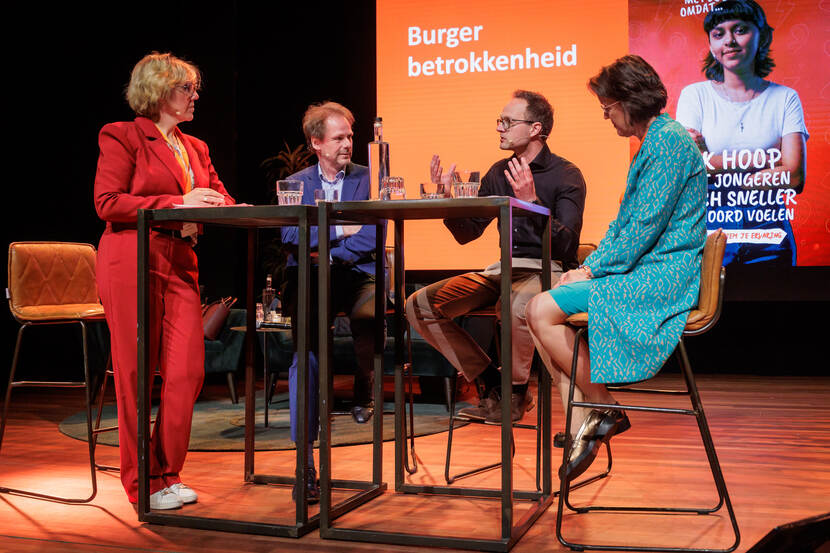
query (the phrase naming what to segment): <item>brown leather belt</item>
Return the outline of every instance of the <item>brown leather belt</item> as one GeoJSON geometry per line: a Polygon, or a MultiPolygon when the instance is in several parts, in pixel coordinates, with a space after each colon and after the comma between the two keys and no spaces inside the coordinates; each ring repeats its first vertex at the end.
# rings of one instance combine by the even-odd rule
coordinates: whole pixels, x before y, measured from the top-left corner
{"type": "MultiPolygon", "coordinates": [[[[159,227],[155,227],[151,229],[154,233],[155,232],[190,242],[191,240],[189,236],[182,236],[181,230],[159,227]]],[[[113,232],[118,232],[126,230],[137,230],[137,226],[136,223],[123,223],[111,222],[111,228],[113,232]]]]}
{"type": "Polygon", "coordinates": [[[192,242],[189,236],[186,237],[182,235],[181,231],[179,230],[163,228],[153,228],[152,231],[167,235],[178,239],[187,241],[192,242]]]}
{"type": "Polygon", "coordinates": [[[110,224],[112,232],[118,232],[126,230],[137,230],[137,223],[126,223],[112,222],[110,224]]]}

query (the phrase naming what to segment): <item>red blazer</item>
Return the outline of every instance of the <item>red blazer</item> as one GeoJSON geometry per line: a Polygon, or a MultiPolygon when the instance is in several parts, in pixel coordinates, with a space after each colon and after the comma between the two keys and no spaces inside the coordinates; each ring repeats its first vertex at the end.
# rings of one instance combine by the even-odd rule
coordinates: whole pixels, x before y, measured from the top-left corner
{"type": "MultiPolygon", "coordinates": [[[[152,209],[171,208],[175,204],[181,204],[185,188],[181,167],[156,126],[149,118],[137,117],[134,121],[110,123],[104,126],[99,134],[100,151],[94,187],[94,203],[99,217],[106,222],[109,231],[112,223],[136,223],[138,209],[152,209]]],[[[220,180],[211,162],[207,145],[199,139],[182,133],[177,129],[178,137],[185,146],[195,178],[194,187],[209,187],[223,194],[227,206],[235,203],[220,180]]]]}

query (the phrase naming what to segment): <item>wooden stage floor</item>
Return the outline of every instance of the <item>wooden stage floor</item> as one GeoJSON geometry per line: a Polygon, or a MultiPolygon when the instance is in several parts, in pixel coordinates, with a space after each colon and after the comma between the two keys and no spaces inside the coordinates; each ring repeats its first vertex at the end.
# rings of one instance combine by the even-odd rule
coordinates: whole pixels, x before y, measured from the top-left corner
{"type": "MultiPolygon", "coordinates": [[[[707,376],[698,377],[701,394],[742,533],[740,551],[746,551],[775,526],[830,511],[830,378],[707,376]]],[[[117,473],[99,473],[99,494],[90,505],[71,505],[0,494],[0,552],[196,552],[200,553],[298,551],[427,551],[431,549],[323,540],[317,531],[297,540],[141,524],[123,492],[117,473]]],[[[681,504],[706,507],[714,503],[715,492],[693,418],[631,413],[632,430],[612,440],[615,464],[611,477],[571,495],[576,505],[598,498],[606,504],[627,501],[637,504],[681,504]]],[[[60,434],[56,425],[81,407],[81,391],[14,390],[11,416],[0,456],[0,485],[79,495],[87,493],[89,483],[84,444],[60,434]]],[[[339,526],[498,538],[499,503],[485,499],[415,496],[389,492],[336,521],[339,526]]],[[[288,522],[294,512],[288,487],[247,485],[242,482],[242,453],[190,452],[183,477],[200,495],[200,501],[179,511],[183,514],[240,518],[244,520],[288,522]]],[[[728,517],[687,515],[565,514],[566,535],[574,539],[720,547],[731,544],[728,517]]],[[[456,431],[454,468],[460,469],[498,458],[498,430],[494,426],[470,425],[456,431]]],[[[410,480],[425,484],[443,484],[443,461],[446,432],[416,440],[420,469],[410,480]]],[[[512,550],[518,553],[566,551],[555,539],[555,502],[512,550]]],[[[369,478],[371,449],[369,445],[334,448],[335,478],[369,478]]],[[[514,471],[515,487],[532,490],[534,477],[535,433],[518,429],[514,471]]],[[[288,475],[293,469],[293,451],[256,453],[257,472],[288,475]]],[[[461,481],[462,486],[499,486],[498,470],[461,481]]],[[[391,441],[384,446],[384,478],[392,481],[393,450],[391,441]]],[[[117,464],[117,448],[99,446],[98,461],[117,464]]],[[[553,428],[563,427],[563,415],[555,402],[553,428]]],[[[202,397],[223,395],[220,386],[208,386],[202,397]]],[[[668,375],[655,379],[663,384],[679,383],[679,375],[668,375]]],[[[644,400],[651,399],[626,394],[621,401],[644,400]]],[[[516,501],[517,519],[528,504],[516,501]]],[[[673,398],[672,403],[684,407],[686,398],[673,398]]],[[[594,465],[605,461],[602,452],[594,465]]]]}

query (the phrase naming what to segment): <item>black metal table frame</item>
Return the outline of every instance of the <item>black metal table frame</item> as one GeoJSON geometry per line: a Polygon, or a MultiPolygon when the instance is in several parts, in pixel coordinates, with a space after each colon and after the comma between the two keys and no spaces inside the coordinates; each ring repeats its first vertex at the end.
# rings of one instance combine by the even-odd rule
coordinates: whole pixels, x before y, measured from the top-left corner
{"type": "MultiPolygon", "coordinates": [[[[271,401],[270,397],[274,381],[271,377],[269,367],[268,334],[276,332],[290,332],[291,328],[288,324],[275,327],[271,327],[261,326],[256,329],[257,334],[262,334],[263,338],[263,380],[265,389],[264,398],[264,421],[263,428],[269,428],[269,408],[271,401]]],[[[247,333],[248,327],[247,326],[230,327],[231,331],[247,333]]]]}
{"type": "MultiPolygon", "coordinates": [[[[275,484],[292,485],[297,481],[305,482],[307,477],[307,447],[296,447],[296,469],[294,477],[254,473],[255,381],[255,307],[254,265],[256,254],[256,233],[258,228],[295,226],[299,229],[298,252],[298,316],[297,320],[298,382],[298,413],[308,412],[308,361],[310,265],[309,228],[317,224],[317,206],[298,205],[294,206],[233,206],[226,207],[152,210],[138,210],[138,256],[138,456],[139,476],[138,521],[174,526],[296,538],[311,532],[319,526],[320,514],[309,517],[305,494],[297,494],[294,524],[276,524],[209,517],[190,516],[149,510],[150,377],[149,372],[149,236],[152,225],[167,221],[188,222],[247,229],[246,332],[246,373],[244,481],[256,484],[275,484]]],[[[364,496],[367,488],[377,488],[376,493],[382,493],[382,488],[349,481],[331,481],[338,488],[361,490],[358,495],[364,496]]],[[[349,497],[326,511],[338,516],[357,506],[349,497]]],[[[298,443],[307,443],[308,418],[304,414],[298,428],[298,443]]]]}
{"type": "MultiPolygon", "coordinates": [[[[513,490],[511,443],[511,424],[501,424],[501,489],[447,486],[425,486],[406,483],[404,475],[405,421],[402,371],[404,360],[404,324],[396,324],[394,329],[395,359],[395,490],[399,492],[501,499],[501,539],[468,538],[335,527],[331,523],[342,514],[331,509],[331,462],[329,414],[331,404],[328,389],[321,389],[321,439],[320,443],[321,483],[320,532],[322,538],[405,545],[447,547],[488,551],[508,551],[550,505],[554,496],[551,479],[551,380],[546,370],[539,374],[538,408],[541,412],[542,436],[542,489],[529,491],[513,490]],[[536,503],[517,524],[513,523],[513,499],[531,500],[536,503]]],[[[542,289],[550,289],[550,213],[547,208],[508,197],[485,197],[467,199],[342,202],[326,204],[318,211],[319,219],[318,228],[327,228],[336,221],[350,221],[355,223],[380,225],[381,221],[394,220],[395,273],[395,321],[403,323],[404,273],[404,220],[496,216],[499,222],[501,270],[503,274],[512,274],[512,220],[515,211],[521,216],[544,216],[546,221],[542,238],[542,289]]],[[[500,325],[502,397],[511,397],[512,390],[511,325],[500,325]]],[[[501,320],[510,321],[511,278],[501,278],[501,320]]],[[[329,270],[320,264],[320,285],[321,311],[328,298],[329,270]]],[[[320,380],[326,382],[330,370],[328,356],[323,354],[321,341],[320,380]]],[[[380,359],[375,355],[375,398],[381,398],[380,359]]],[[[502,421],[511,421],[510,402],[502,400],[502,421]]],[[[376,468],[381,462],[381,449],[376,445],[372,462],[376,468]]],[[[328,245],[320,243],[320,257],[328,256],[328,245]]],[[[376,293],[376,317],[382,308],[381,298],[376,293]]],[[[376,273],[382,287],[383,272],[378,261],[376,273]]],[[[381,473],[375,472],[375,483],[380,484],[381,473]]],[[[379,239],[376,250],[381,252],[384,245],[379,239]]],[[[381,425],[380,417],[375,417],[376,428],[381,425]]],[[[326,330],[320,325],[321,337],[326,330]]]]}

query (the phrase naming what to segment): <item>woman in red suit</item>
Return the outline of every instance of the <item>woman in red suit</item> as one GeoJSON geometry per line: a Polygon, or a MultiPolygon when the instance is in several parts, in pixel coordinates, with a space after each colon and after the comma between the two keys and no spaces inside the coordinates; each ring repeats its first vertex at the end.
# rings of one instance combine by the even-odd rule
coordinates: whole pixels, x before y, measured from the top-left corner
{"type": "MultiPolygon", "coordinates": [[[[98,248],[97,282],[110,331],[118,411],[121,481],[131,502],[138,502],[137,427],[137,242],[136,231],[137,209],[171,208],[177,205],[218,206],[234,204],[215,172],[205,143],[178,130],[178,123],[192,120],[201,78],[198,68],[170,54],[153,53],[140,60],[133,70],[125,97],[137,116],[134,121],[106,124],[99,133],[100,151],[94,189],[96,213],[107,223],[98,248]]],[[[180,474],[188,447],[193,408],[204,378],[204,347],[199,294],[197,259],[193,249],[198,229],[195,224],[180,225],[152,230],[150,238],[150,360],[156,360],[162,379],[161,400],[150,444],[150,508],[171,509],[196,501],[198,495],[181,481],[180,474]]]]}

